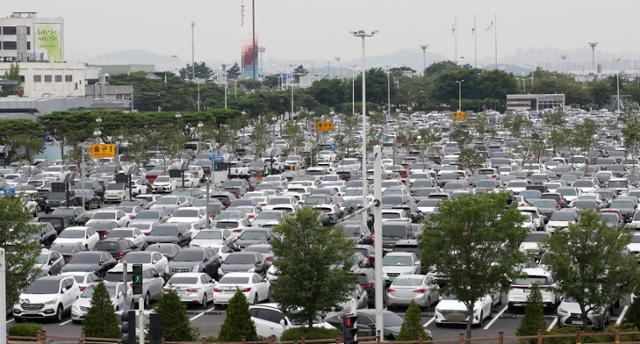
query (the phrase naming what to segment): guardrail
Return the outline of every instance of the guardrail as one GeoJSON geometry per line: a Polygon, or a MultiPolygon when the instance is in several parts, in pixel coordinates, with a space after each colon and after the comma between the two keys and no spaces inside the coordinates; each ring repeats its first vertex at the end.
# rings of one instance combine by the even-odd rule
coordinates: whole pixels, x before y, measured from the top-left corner
{"type": "MultiPolygon", "coordinates": [[[[543,344],[552,341],[556,344],[558,339],[567,338],[566,343],[586,344],[590,343],[611,344],[640,344],[640,331],[631,331],[621,332],[619,328],[611,332],[587,332],[577,329],[575,333],[557,334],[546,334],[540,331],[537,335],[525,336],[505,336],[503,332],[499,332],[498,336],[466,338],[463,332],[457,338],[430,340],[421,338],[415,341],[388,341],[397,344],[466,344],[477,343],[481,344],[490,343],[494,344],[517,343],[543,344]],[[588,339],[593,338],[594,342],[588,339]]],[[[83,333],[80,337],[50,336],[46,334],[46,330],[41,330],[36,337],[14,336],[7,336],[7,344],[120,344],[122,339],[85,337],[83,333]]],[[[274,337],[264,341],[223,342],[224,344],[323,344],[342,344],[342,338],[328,339],[308,340],[303,337],[299,340],[278,342],[274,337]]],[[[222,342],[210,341],[203,337],[201,341],[179,342],[162,341],[162,344],[217,344],[222,342]]],[[[358,337],[358,344],[381,344],[380,340],[375,337],[358,337]]]]}

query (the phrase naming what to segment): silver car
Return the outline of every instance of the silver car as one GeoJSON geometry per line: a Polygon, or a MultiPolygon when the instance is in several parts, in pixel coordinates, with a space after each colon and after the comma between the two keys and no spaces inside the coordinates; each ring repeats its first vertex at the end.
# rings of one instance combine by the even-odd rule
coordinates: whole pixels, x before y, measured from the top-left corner
{"type": "MultiPolygon", "coordinates": [[[[91,302],[96,285],[95,284],[88,287],[81,293],[79,298],[73,303],[71,311],[71,318],[74,323],[81,322],[91,308],[91,302]]],[[[104,283],[112,303],[116,311],[124,309],[125,301],[123,283],[104,283]]],[[[127,287],[127,293],[128,297],[127,300],[131,300],[132,289],[127,287]]]]}
{"type": "Polygon", "coordinates": [[[387,303],[389,306],[398,305],[408,305],[411,301],[415,301],[418,306],[426,308],[439,301],[439,286],[433,281],[432,277],[418,274],[408,274],[406,275],[401,275],[395,278],[387,290],[387,303]]]}

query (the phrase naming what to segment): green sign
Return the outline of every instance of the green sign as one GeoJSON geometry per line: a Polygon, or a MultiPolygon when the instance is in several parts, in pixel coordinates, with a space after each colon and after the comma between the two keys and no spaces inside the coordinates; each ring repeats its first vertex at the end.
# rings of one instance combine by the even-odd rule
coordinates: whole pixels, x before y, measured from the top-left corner
{"type": "Polygon", "coordinates": [[[34,24],[35,34],[35,51],[37,55],[43,55],[44,59],[50,62],[62,62],[63,59],[62,54],[62,44],[61,39],[62,29],[60,24],[34,24]]]}

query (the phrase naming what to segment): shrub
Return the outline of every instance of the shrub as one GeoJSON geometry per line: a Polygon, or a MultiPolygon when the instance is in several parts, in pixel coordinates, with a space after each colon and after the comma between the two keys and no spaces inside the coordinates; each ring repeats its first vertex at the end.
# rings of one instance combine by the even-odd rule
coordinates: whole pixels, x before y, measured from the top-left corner
{"type": "Polygon", "coordinates": [[[12,326],[12,327],[8,329],[8,335],[15,336],[36,337],[38,333],[42,330],[42,325],[34,323],[19,323],[21,324],[16,324],[12,326]]]}
{"type": "Polygon", "coordinates": [[[293,328],[285,330],[282,335],[280,339],[282,341],[289,341],[298,340],[303,337],[308,340],[333,339],[340,337],[340,331],[337,329],[311,328],[305,327],[300,327],[298,328],[293,328]]]}
{"type": "Polygon", "coordinates": [[[181,301],[175,290],[170,290],[170,291],[160,296],[157,303],[156,311],[161,317],[163,334],[167,341],[191,341],[198,337],[198,331],[191,327],[189,319],[186,313],[186,307],[181,301]]]}
{"type": "MultiPolygon", "coordinates": [[[[544,317],[544,306],[542,296],[538,284],[534,284],[527,298],[527,303],[525,307],[525,314],[515,333],[519,336],[523,336],[536,335],[539,330],[544,331],[546,327],[546,320],[544,317]]],[[[530,340],[529,342],[534,342],[534,340],[530,340]]]]}
{"type": "Polygon", "coordinates": [[[91,303],[91,308],[85,317],[84,326],[85,333],[87,337],[102,338],[120,338],[120,333],[119,322],[114,310],[114,306],[111,301],[109,294],[103,282],[101,280],[94,288],[91,303]]]}
{"type": "Polygon", "coordinates": [[[421,313],[420,309],[414,301],[412,300],[408,307],[403,324],[402,325],[400,333],[397,340],[402,341],[410,341],[417,340],[421,337],[426,340],[427,336],[424,328],[421,323],[421,313]]]}
{"type": "Polygon", "coordinates": [[[227,342],[240,341],[244,339],[248,341],[254,341],[257,339],[257,335],[255,325],[251,319],[251,317],[247,300],[242,292],[238,290],[229,302],[226,317],[220,329],[218,340],[222,342],[227,342]]]}

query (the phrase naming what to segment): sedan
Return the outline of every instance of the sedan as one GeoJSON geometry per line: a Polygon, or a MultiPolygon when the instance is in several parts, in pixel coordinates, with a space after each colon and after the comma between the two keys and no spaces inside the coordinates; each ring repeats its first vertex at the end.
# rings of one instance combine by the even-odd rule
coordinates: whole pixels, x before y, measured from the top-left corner
{"type": "Polygon", "coordinates": [[[384,256],[382,263],[382,270],[384,279],[388,283],[392,282],[397,276],[405,274],[419,274],[421,270],[421,262],[413,252],[391,252],[384,256]]]}
{"type": "Polygon", "coordinates": [[[63,256],[59,253],[55,251],[51,251],[44,249],[40,253],[36,258],[36,267],[41,271],[41,275],[56,275],[60,273],[62,268],[65,263],[63,256]]]}
{"type": "Polygon", "coordinates": [[[154,181],[152,187],[152,192],[155,193],[170,193],[176,190],[177,186],[176,181],[168,176],[158,176],[154,181]]]}
{"type": "Polygon", "coordinates": [[[234,248],[239,249],[243,249],[249,246],[259,244],[268,244],[271,238],[271,229],[246,229],[241,233],[237,239],[234,244],[234,248]]]}
{"type": "Polygon", "coordinates": [[[218,278],[218,270],[220,263],[218,256],[211,248],[182,248],[169,264],[166,273],[171,274],[186,272],[195,272],[206,273],[213,278],[218,278]]]}
{"type": "Polygon", "coordinates": [[[222,264],[219,270],[219,276],[222,276],[227,273],[232,272],[255,272],[264,275],[268,268],[268,264],[259,252],[234,252],[228,256],[222,264]]]}
{"type": "Polygon", "coordinates": [[[103,251],[109,253],[114,259],[119,260],[123,258],[127,253],[132,252],[138,250],[136,246],[130,241],[126,239],[112,238],[108,238],[101,241],[97,244],[95,249],[99,251],[103,251]]]}
{"type": "Polygon", "coordinates": [[[192,272],[188,272],[184,273],[176,273],[169,279],[163,291],[175,290],[180,299],[183,303],[194,303],[202,305],[204,307],[208,304],[210,300],[214,300],[214,293],[215,281],[208,275],[204,273],[192,272]]]}
{"type": "Polygon", "coordinates": [[[97,232],[92,228],[88,227],[70,227],[65,229],[64,229],[56,239],[53,244],[79,244],[87,250],[92,250],[95,246],[99,240],[99,236],[97,232]]]}
{"type": "Polygon", "coordinates": [[[237,290],[242,291],[246,299],[252,304],[256,304],[264,300],[268,300],[270,285],[263,277],[256,273],[246,272],[231,272],[221,278],[219,282],[214,289],[214,304],[228,304],[230,300],[235,294],[237,290]]]}
{"type": "Polygon", "coordinates": [[[413,300],[419,307],[428,308],[435,302],[439,301],[439,286],[433,281],[432,277],[424,275],[401,275],[396,278],[387,290],[387,303],[390,307],[394,305],[408,305],[413,300]]]}
{"type": "MultiPolygon", "coordinates": [[[[71,318],[74,323],[77,323],[81,322],[92,307],[91,301],[95,290],[95,286],[89,286],[82,292],[77,300],[73,304],[71,311],[71,318]]],[[[129,297],[125,299],[124,294],[123,283],[105,283],[105,286],[109,295],[111,302],[114,306],[114,310],[117,311],[124,309],[126,300],[130,299],[132,288],[127,288],[127,290],[129,297]]]]}
{"type": "Polygon", "coordinates": [[[132,227],[128,227],[124,228],[115,228],[109,232],[107,239],[125,239],[129,241],[136,247],[139,249],[143,249],[146,245],[146,236],[142,233],[140,229],[132,227]]]}
{"type": "Polygon", "coordinates": [[[192,247],[211,247],[223,245],[227,246],[231,246],[235,240],[235,238],[229,230],[224,229],[222,230],[202,230],[193,235],[189,245],[192,247]]]}
{"type": "MultiPolygon", "coordinates": [[[[451,323],[466,324],[469,316],[466,306],[453,295],[444,295],[435,308],[435,321],[436,325],[447,323],[451,323]]],[[[491,316],[492,307],[500,301],[499,296],[486,295],[474,304],[472,317],[473,317],[472,323],[481,327],[483,326],[485,320],[491,316]]]]}
{"type": "Polygon", "coordinates": [[[94,251],[89,252],[81,252],[73,256],[69,263],[62,268],[62,272],[94,272],[96,275],[101,276],[108,270],[116,265],[116,261],[108,252],[94,251]]]}

